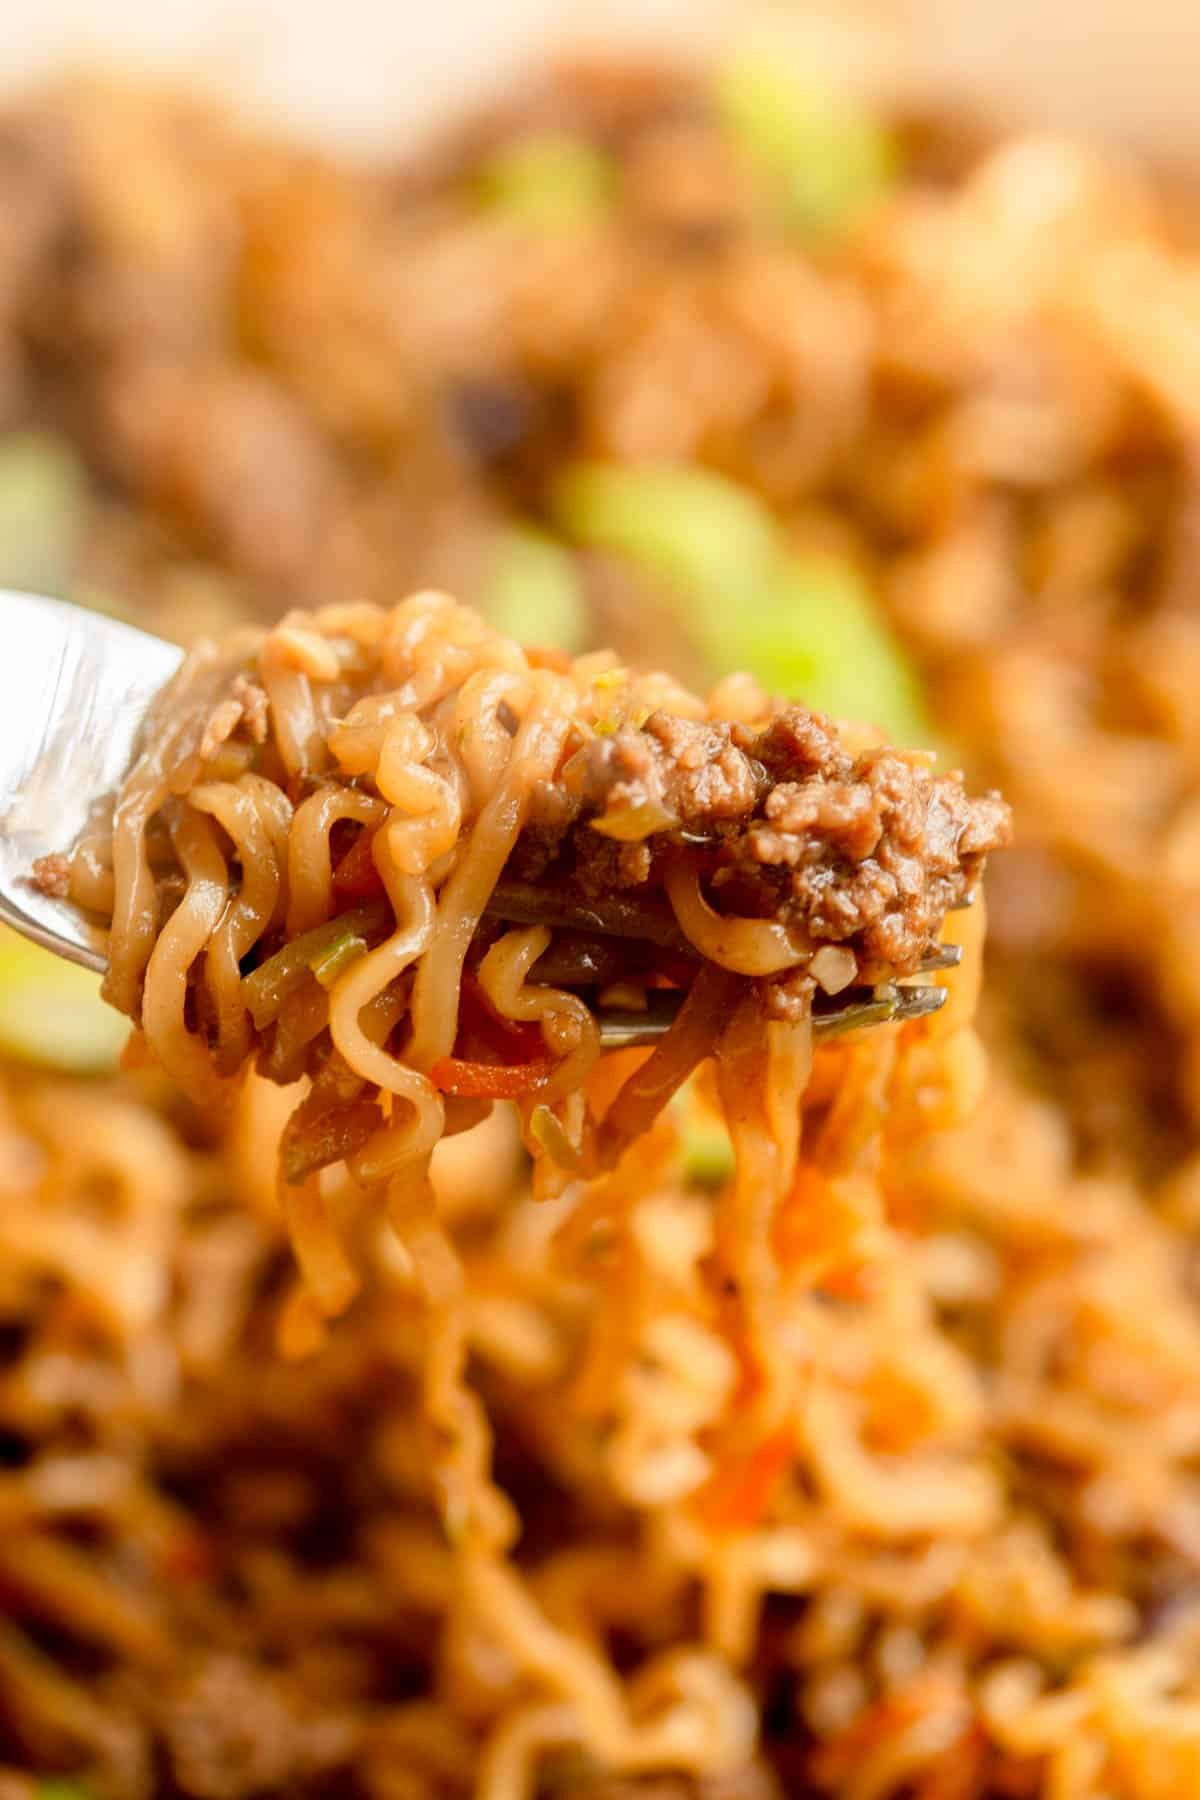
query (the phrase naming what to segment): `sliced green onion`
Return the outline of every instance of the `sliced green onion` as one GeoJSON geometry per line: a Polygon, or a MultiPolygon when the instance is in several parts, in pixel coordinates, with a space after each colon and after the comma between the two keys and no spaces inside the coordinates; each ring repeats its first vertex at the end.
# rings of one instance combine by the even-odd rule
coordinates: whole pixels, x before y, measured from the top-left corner
{"type": "Polygon", "coordinates": [[[786,557],[780,568],[769,600],[758,613],[739,619],[727,647],[731,662],[747,667],[771,691],[797,697],[837,718],[860,721],[880,727],[895,744],[928,746],[935,740],[918,675],[883,616],[863,576],[849,563],[830,554],[786,557]]]}
{"type": "Polygon", "coordinates": [[[31,943],[7,927],[0,927],[0,1054],[22,1062],[84,1074],[101,1073],[115,1068],[129,1030],[128,1022],[100,999],[99,977],[31,943]]]}
{"type": "MultiPolygon", "coordinates": [[[[592,728],[595,735],[605,737],[614,735],[623,728],[639,729],[654,709],[638,696],[636,692],[613,687],[606,696],[611,703],[611,709],[602,717],[596,720],[592,728]]],[[[609,835],[620,835],[619,829],[615,832],[609,824],[609,835]]],[[[633,836],[641,835],[636,829],[636,821],[632,821],[635,827],[633,836]]],[[[665,828],[654,825],[653,829],[665,828]]],[[[611,821],[615,815],[609,815],[611,821]]]]}
{"type": "Polygon", "coordinates": [[[68,591],[86,501],[87,481],[82,463],[63,441],[49,434],[32,432],[9,435],[0,440],[0,586],[61,595],[68,591]]]}
{"type": "Polygon", "coordinates": [[[574,560],[569,550],[545,533],[521,525],[505,531],[496,544],[482,601],[482,610],[498,631],[523,643],[558,647],[575,652],[585,643],[588,626],[588,611],[574,560]]]}
{"type": "Polygon", "coordinates": [[[901,745],[928,745],[934,741],[917,674],[884,619],[864,579],[850,563],[830,554],[796,555],[766,504],[725,478],[693,468],[583,464],[568,470],[555,491],[554,504],[565,528],[579,541],[623,554],[641,568],[672,583],[688,607],[686,624],[714,671],[746,669],[770,691],[843,717],[877,725],[901,745]]]}
{"type": "Polygon", "coordinates": [[[579,543],[624,554],[647,570],[687,590],[710,590],[726,597],[753,595],[761,588],[777,557],[778,528],[768,508],[750,492],[715,473],[693,467],[655,464],[630,467],[601,463],[580,463],[566,470],[552,491],[551,506],[567,533],[579,543]]]}
{"type": "Polygon", "coordinates": [[[710,1189],[721,1187],[731,1178],[734,1171],[734,1156],[732,1142],[727,1131],[714,1121],[689,1125],[684,1137],[683,1152],[683,1176],[688,1185],[710,1189]]]}
{"type": "Polygon", "coordinates": [[[330,989],[344,970],[368,951],[368,943],[352,927],[348,927],[323,946],[313,956],[309,965],[316,978],[323,988],[330,989]]]}
{"type": "Polygon", "coordinates": [[[704,1101],[693,1080],[689,1080],[680,1091],[675,1103],[682,1116],[682,1175],[690,1186],[711,1190],[721,1187],[732,1177],[734,1170],[734,1155],[731,1137],[724,1124],[704,1101]]]}
{"type": "Polygon", "coordinates": [[[588,224],[609,211],[617,193],[617,169],[613,158],[576,134],[547,131],[504,144],[488,155],[475,171],[472,187],[475,197],[483,207],[541,226],[560,228],[588,224]]]}
{"type": "Polygon", "coordinates": [[[529,1132],[545,1153],[558,1167],[573,1171],[581,1165],[578,1151],[571,1141],[562,1123],[549,1105],[542,1103],[533,1108],[529,1120],[529,1132]]]}
{"type": "Polygon", "coordinates": [[[36,1800],[93,1800],[93,1790],[84,1782],[73,1778],[49,1777],[40,1781],[35,1790],[36,1800]]]}
{"type": "Polygon", "coordinates": [[[386,901],[360,907],[314,927],[289,942],[242,979],[242,994],[257,1030],[263,1030],[276,1015],[284,999],[304,983],[318,957],[348,932],[369,939],[386,929],[389,913],[386,901]]]}
{"type": "Polygon", "coordinates": [[[898,151],[894,138],[868,109],[847,95],[809,89],[777,64],[756,58],[737,60],[717,79],[717,107],[729,133],[770,181],[778,197],[783,223],[810,240],[827,240],[853,227],[894,185],[898,171],[898,151]]]}

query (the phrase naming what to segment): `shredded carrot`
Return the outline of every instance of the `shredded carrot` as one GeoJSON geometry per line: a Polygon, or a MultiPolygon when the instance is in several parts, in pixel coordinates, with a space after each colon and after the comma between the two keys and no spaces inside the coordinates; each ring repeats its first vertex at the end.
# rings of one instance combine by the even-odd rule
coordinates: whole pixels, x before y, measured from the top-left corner
{"type": "Polygon", "coordinates": [[[430,1069],[430,1079],[441,1092],[457,1097],[487,1099],[516,1099],[535,1092],[547,1082],[556,1065],[555,1059],[545,1056],[519,1064],[496,1064],[473,1061],[451,1056],[438,1059],[430,1069]]]}
{"type": "MultiPolygon", "coordinates": [[[[846,1729],[820,1747],[809,1762],[812,1778],[823,1788],[841,1788],[851,1775],[890,1741],[912,1730],[913,1726],[959,1700],[959,1690],[953,1677],[934,1668],[918,1672],[905,1687],[885,1695],[868,1706],[846,1729]]],[[[941,1754],[955,1758],[971,1730],[968,1722],[941,1754]]]]}
{"type": "Polygon", "coordinates": [[[778,1210],[773,1230],[774,1250],[792,1278],[818,1282],[830,1291],[839,1291],[838,1284],[850,1280],[852,1287],[858,1270],[869,1260],[870,1233],[879,1226],[879,1199],[871,1182],[858,1175],[832,1177],[815,1168],[801,1166],[792,1188],[778,1210]]]}
{"type": "Polygon", "coordinates": [[[632,1048],[612,1052],[603,1056],[593,1065],[586,1082],[589,1111],[598,1119],[602,1120],[627,1080],[640,1069],[653,1053],[650,1048],[632,1048]]]}
{"type": "Polygon", "coordinates": [[[701,1497],[701,1511],[710,1528],[723,1532],[735,1532],[753,1529],[765,1515],[778,1483],[795,1454],[795,1435],[791,1425],[785,1425],[770,1433],[741,1461],[719,1471],[701,1497]]]}
{"type": "Polygon", "coordinates": [[[880,1284],[878,1270],[868,1262],[849,1262],[828,1270],[822,1275],[819,1285],[821,1291],[832,1298],[847,1301],[865,1301],[877,1292],[880,1284]]]}
{"type": "Polygon", "coordinates": [[[558,1063],[547,1053],[540,1027],[534,1022],[509,1019],[496,1011],[472,970],[463,971],[458,1030],[454,1055],[439,1059],[430,1070],[430,1078],[440,1091],[457,1097],[486,1099],[519,1098],[535,1092],[544,1085],[558,1063]]]}
{"type": "Polygon", "coordinates": [[[993,1792],[989,1778],[989,1748],[986,1733],[977,1721],[965,1727],[963,1734],[944,1749],[933,1764],[919,1776],[913,1790],[913,1800],[971,1800],[982,1791],[993,1792]]]}

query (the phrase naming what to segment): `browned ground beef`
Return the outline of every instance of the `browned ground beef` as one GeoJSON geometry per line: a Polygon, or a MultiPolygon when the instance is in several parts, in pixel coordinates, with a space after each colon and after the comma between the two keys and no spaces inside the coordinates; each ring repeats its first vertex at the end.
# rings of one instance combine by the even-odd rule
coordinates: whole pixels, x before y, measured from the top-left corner
{"type": "Polygon", "coordinates": [[[813,942],[853,947],[864,978],[881,969],[907,974],[917,967],[946,915],[973,887],[987,854],[1010,841],[1010,810],[996,794],[971,799],[958,775],[933,776],[925,756],[879,746],[851,756],[831,720],[800,706],[790,706],[760,732],[739,725],[701,722],[657,711],[642,724],[594,740],[566,772],[566,792],[546,793],[532,831],[514,859],[513,874],[590,895],[653,888],[672,849],[701,839],[712,855],[708,871],[714,903],[731,914],[783,919],[813,942]],[[663,819],[663,828],[644,840],[622,843],[603,833],[606,824],[640,816],[663,819]]]}

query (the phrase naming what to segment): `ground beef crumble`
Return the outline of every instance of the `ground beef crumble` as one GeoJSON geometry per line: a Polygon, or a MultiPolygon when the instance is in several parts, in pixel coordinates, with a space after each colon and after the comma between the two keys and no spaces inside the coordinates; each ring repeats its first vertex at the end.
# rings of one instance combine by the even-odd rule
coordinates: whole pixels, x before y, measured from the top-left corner
{"type": "Polygon", "coordinates": [[[266,741],[269,716],[269,702],[265,690],[242,673],[234,678],[229,697],[216,705],[207,723],[199,747],[201,760],[210,760],[224,742],[242,728],[252,743],[261,744],[266,741]]]}
{"type": "Polygon", "coordinates": [[[40,891],[49,897],[59,899],[68,899],[70,891],[71,858],[58,852],[36,859],[33,869],[33,881],[40,891]]]}
{"type": "Polygon", "coordinates": [[[709,897],[723,910],[741,915],[780,918],[812,943],[847,944],[857,953],[862,980],[913,972],[940,929],[945,913],[974,888],[988,853],[1010,841],[1010,809],[995,793],[972,799],[956,774],[934,776],[924,754],[879,746],[851,756],[830,719],[793,705],[758,732],[736,724],[698,722],[657,711],[639,728],[627,727],[591,742],[569,765],[561,785],[535,800],[533,815],[510,866],[522,878],[559,882],[585,894],[653,888],[664,858],[682,844],[707,857],[709,897]],[[607,835],[605,825],[635,810],[665,823],[649,838],[629,844],[607,835]]]}

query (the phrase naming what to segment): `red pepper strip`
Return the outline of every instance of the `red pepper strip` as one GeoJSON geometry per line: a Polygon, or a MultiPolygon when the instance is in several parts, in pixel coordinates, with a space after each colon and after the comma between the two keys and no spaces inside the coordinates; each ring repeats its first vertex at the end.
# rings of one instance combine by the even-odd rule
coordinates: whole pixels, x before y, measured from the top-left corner
{"type": "Polygon", "coordinates": [[[543,1056],[534,1060],[515,1064],[493,1064],[448,1057],[439,1058],[430,1069],[430,1078],[434,1086],[442,1092],[457,1097],[487,1099],[516,1099],[532,1093],[546,1084],[557,1065],[554,1058],[543,1056]]]}
{"type": "Polygon", "coordinates": [[[701,1501],[701,1509],[710,1527],[719,1531],[739,1531],[751,1529],[758,1524],[768,1508],[778,1481],[791,1461],[795,1451],[794,1429],[788,1424],[771,1433],[739,1464],[721,1471],[714,1477],[701,1501]]]}
{"type": "Polygon", "coordinates": [[[373,860],[373,844],[374,832],[364,829],[338,863],[333,875],[333,886],[336,893],[347,898],[364,899],[383,894],[385,887],[373,860]]]}
{"type": "Polygon", "coordinates": [[[430,1072],[430,1078],[441,1091],[459,1097],[487,1099],[516,1098],[530,1094],[546,1083],[558,1062],[547,1054],[540,1027],[532,1022],[512,1020],[497,1014],[472,971],[463,974],[456,1050],[463,1053],[437,1060],[430,1072]]]}

